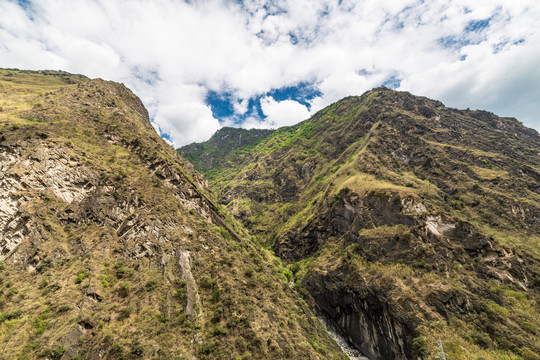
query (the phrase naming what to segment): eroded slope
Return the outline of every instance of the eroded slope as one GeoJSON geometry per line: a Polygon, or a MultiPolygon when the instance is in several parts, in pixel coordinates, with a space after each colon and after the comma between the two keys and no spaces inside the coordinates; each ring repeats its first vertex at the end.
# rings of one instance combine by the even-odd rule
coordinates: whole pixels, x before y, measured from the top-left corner
{"type": "Polygon", "coordinates": [[[223,204],[263,241],[290,263],[297,289],[358,348],[372,358],[434,358],[443,348],[447,358],[537,358],[540,348],[537,338],[540,321],[538,314],[540,263],[539,213],[540,208],[539,135],[514,119],[498,117],[488,112],[450,109],[436,101],[379,88],[358,97],[346,98],[317,113],[314,117],[293,127],[279,129],[260,143],[236,166],[219,171],[210,184],[223,204]]]}
{"type": "Polygon", "coordinates": [[[340,359],[344,357],[301,299],[289,289],[279,260],[256,245],[212,200],[200,175],[154,132],[141,101],[121,84],[50,72],[26,72],[0,69],[0,257],[0,341],[3,350],[0,358],[96,359],[101,358],[273,358],[340,359]]]}

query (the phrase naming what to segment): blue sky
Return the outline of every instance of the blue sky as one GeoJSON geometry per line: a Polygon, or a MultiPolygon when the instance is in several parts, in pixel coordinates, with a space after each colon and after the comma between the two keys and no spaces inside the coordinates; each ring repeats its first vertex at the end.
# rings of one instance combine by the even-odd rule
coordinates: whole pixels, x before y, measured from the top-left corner
{"type": "Polygon", "coordinates": [[[346,96],[357,95],[381,85],[437,99],[452,107],[490,110],[499,115],[516,117],[530,127],[540,129],[540,69],[540,3],[532,0],[503,1],[419,0],[380,1],[376,0],[201,0],[195,1],[93,0],[0,0],[0,66],[27,69],[58,69],[123,82],[139,95],[149,110],[155,126],[174,146],[207,139],[221,126],[271,128],[294,124],[307,118],[320,109],[346,96]]]}

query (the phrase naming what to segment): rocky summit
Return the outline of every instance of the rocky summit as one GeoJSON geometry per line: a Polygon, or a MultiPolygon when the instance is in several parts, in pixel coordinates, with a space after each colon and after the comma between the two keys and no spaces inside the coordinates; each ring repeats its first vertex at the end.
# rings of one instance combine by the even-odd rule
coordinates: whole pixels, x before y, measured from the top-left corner
{"type": "Polygon", "coordinates": [[[313,311],[327,322],[352,346],[371,359],[540,359],[540,136],[513,118],[503,118],[485,111],[446,108],[441,102],[377,87],[359,97],[348,97],[329,106],[302,123],[260,134],[238,129],[220,129],[209,142],[190,145],[178,150],[206,176],[219,203],[238,219],[259,243],[275,252],[288,267],[291,285],[305,300],[313,311]],[[243,144],[239,138],[252,139],[243,144]]]}
{"type": "Polygon", "coordinates": [[[298,291],[289,287],[289,270],[271,251],[265,248],[215,200],[202,176],[155,132],[140,100],[121,84],[53,71],[34,72],[0,69],[0,281],[0,359],[329,359],[346,359],[298,291]]]}

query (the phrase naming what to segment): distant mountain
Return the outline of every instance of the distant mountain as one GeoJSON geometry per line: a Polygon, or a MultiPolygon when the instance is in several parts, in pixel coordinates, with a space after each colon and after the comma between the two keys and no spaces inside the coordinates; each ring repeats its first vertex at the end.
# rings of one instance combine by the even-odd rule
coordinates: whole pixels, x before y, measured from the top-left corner
{"type": "Polygon", "coordinates": [[[225,127],[220,129],[214,134],[210,140],[200,143],[193,143],[178,149],[180,154],[191,162],[196,170],[205,174],[207,178],[212,178],[212,173],[226,168],[231,167],[230,161],[240,162],[249,152],[253,147],[273,133],[275,130],[259,129],[251,129],[249,130],[237,128],[225,127]]]}
{"type": "Polygon", "coordinates": [[[297,291],[352,344],[372,359],[539,359],[540,299],[540,136],[513,118],[502,118],[488,112],[446,108],[441,102],[379,87],[359,97],[348,97],[320,111],[310,119],[291,127],[282,128],[261,139],[247,152],[229,151],[219,133],[198,148],[224,149],[221,155],[228,160],[215,165],[187,147],[179,150],[185,157],[192,160],[204,174],[210,174],[210,185],[217,197],[260,241],[273,249],[289,266],[297,291]]]}
{"type": "Polygon", "coordinates": [[[297,293],[288,287],[287,271],[279,259],[263,248],[213,199],[202,176],[155,132],[140,100],[121,84],[58,72],[34,72],[0,68],[0,331],[1,359],[345,359],[344,355],[297,293]]]}

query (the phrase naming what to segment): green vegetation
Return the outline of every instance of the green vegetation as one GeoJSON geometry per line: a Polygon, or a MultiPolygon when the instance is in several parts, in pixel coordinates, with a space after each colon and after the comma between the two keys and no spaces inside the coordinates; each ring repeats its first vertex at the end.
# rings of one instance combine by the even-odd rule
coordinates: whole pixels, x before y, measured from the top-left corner
{"type": "Polygon", "coordinates": [[[254,146],[262,140],[272,134],[273,130],[254,129],[248,130],[224,127],[218,130],[209,141],[202,143],[194,143],[179,149],[179,153],[191,162],[197,171],[204,173],[207,177],[212,178],[212,173],[219,169],[230,166],[229,161],[237,161],[241,158],[245,157],[254,146]],[[213,170],[211,174],[208,170],[213,170]]]}
{"type": "Polygon", "coordinates": [[[343,359],[343,355],[318,323],[310,321],[312,312],[299,306],[299,296],[287,287],[274,255],[264,248],[224,209],[219,206],[198,173],[156,134],[139,99],[121,84],[57,72],[30,72],[0,69],[0,135],[3,150],[15,155],[1,156],[3,181],[17,189],[18,199],[26,205],[19,207],[21,233],[29,234],[0,265],[0,341],[5,359],[63,358],[87,358],[99,353],[105,358],[238,358],[279,359],[286,358],[343,359]],[[294,322],[289,326],[279,326],[288,319],[294,322]],[[252,277],[243,276],[248,269],[253,269],[252,277]],[[28,182],[28,186],[20,185],[21,179],[28,182]],[[6,159],[13,162],[3,167],[6,159]]]}
{"type": "MultiPolygon", "coordinates": [[[[400,326],[412,329],[403,336],[410,355],[436,359],[441,348],[449,359],[514,359],[539,356],[540,346],[536,338],[540,324],[537,305],[540,300],[537,283],[540,278],[540,232],[536,218],[540,208],[538,181],[540,139],[537,133],[511,118],[500,118],[488,112],[447,109],[440,102],[379,88],[358,97],[346,98],[320,111],[310,119],[294,126],[279,129],[250,146],[250,150],[240,155],[224,146],[223,157],[228,160],[214,165],[189,146],[178,150],[206,175],[217,198],[268,248],[272,248],[289,266],[281,272],[305,298],[334,314],[343,304],[325,294],[329,287],[340,293],[355,293],[356,310],[372,303],[382,303],[400,326]]],[[[206,143],[197,144],[198,149],[219,149],[223,138],[217,134],[206,143]]],[[[257,274],[248,268],[244,273],[247,280],[257,274]]],[[[340,309],[348,314],[351,308],[340,309]]]]}

